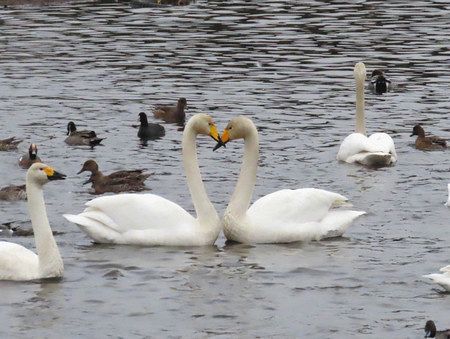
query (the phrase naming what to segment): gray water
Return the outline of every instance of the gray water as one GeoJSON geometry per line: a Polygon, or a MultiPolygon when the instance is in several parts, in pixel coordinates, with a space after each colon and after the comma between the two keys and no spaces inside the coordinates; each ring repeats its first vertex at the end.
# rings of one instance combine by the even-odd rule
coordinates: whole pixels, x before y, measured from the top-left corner
{"type": "MultiPolygon", "coordinates": [[[[449,326],[450,297],[421,277],[450,263],[449,209],[444,206],[450,167],[448,152],[425,152],[414,149],[410,134],[415,123],[422,123],[428,131],[449,139],[450,35],[450,7],[447,1],[400,2],[364,1],[358,2],[316,1],[305,4],[295,1],[198,1],[190,6],[134,9],[126,3],[88,2],[63,3],[45,7],[22,6],[0,9],[0,138],[15,135],[24,139],[18,152],[1,152],[0,186],[24,181],[25,171],[17,167],[17,160],[32,141],[38,144],[41,159],[69,176],[65,181],[49,183],[44,190],[51,227],[62,234],[55,236],[66,266],[63,281],[0,282],[0,337],[242,337],[379,337],[422,338],[425,321],[433,318],[439,327],[449,326]],[[178,126],[166,124],[166,136],[142,148],[133,127],[140,111],[150,112],[154,105],[174,102],[183,95],[188,101],[188,116],[201,111],[212,115],[221,130],[235,114],[251,117],[260,130],[261,154],[255,198],[281,188],[318,187],[346,195],[357,209],[369,212],[354,223],[343,238],[327,241],[281,245],[227,245],[222,234],[213,247],[179,248],[96,245],[74,225],[63,219],[62,214],[82,212],[83,204],[94,197],[82,183],[87,176],[76,174],[85,160],[95,158],[104,172],[143,167],[156,174],[146,182],[150,190],[193,211],[181,164],[178,126]],[[395,140],[399,159],[396,166],[375,171],[335,162],[339,144],[354,129],[354,92],[353,65],[363,60],[369,72],[382,67],[397,86],[393,91],[379,96],[366,91],[367,131],[388,131],[395,140]],[[66,125],[69,119],[106,137],[103,148],[68,147],[64,142],[66,125]]],[[[221,214],[235,185],[242,154],[242,142],[234,142],[213,154],[214,141],[203,137],[199,141],[199,158],[208,192],[221,214]]],[[[0,220],[30,227],[25,202],[0,203],[0,220]]],[[[15,237],[7,239],[34,249],[33,237],[15,237]]]]}

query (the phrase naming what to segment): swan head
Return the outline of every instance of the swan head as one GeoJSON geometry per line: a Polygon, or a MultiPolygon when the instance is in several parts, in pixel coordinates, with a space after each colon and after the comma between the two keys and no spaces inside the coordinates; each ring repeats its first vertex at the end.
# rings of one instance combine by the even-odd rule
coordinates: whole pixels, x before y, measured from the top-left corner
{"type": "Polygon", "coordinates": [[[424,330],[425,330],[425,338],[434,338],[436,334],[436,327],[434,321],[430,320],[429,319],[426,323],[424,330]]]}
{"type": "Polygon", "coordinates": [[[67,135],[70,135],[71,133],[76,131],[76,126],[74,122],[72,121],[70,121],[67,126],[67,135]]]}
{"type": "Polygon", "coordinates": [[[86,160],[81,169],[77,174],[81,174],[83,172],[88,171],[92,173],[95,173],[99,171],[99,168],[97,163],[93,160],[86,160]]]}
{"type": "Polygon", "coordinates": [[[245,138],[248,134],[248,129],[253,126],[254,126],[251,120],[243,116],[239,116],[232,119],[227,125],[222,134],[220,138],[222,143],[218,143],[214,148],[214,150],[226,145],[229,141],[237,139],[241,139],[245,138]]]}
{"type": "Polygon", "coordinates": [[[41,186],[52,180],[61,180],[65,179],[65,175],[56,171],[51,167],[42,163],[35,163],[27,170],[27,182],[32,182],[41,186]]]}
{"type": "Polygon", "coordinates": [[[206,114],[200,113],[195,115],[188,121],[188,125],[198,134],[206,135],[211,137],[219,143],[222,143],[215,123],[211,116],[206,114]]]}
{"type": "Polygon", "coordinates": [[[363,62],[357,62],[354,68],[354,75],[355,79],[361,79],[365,80],[366,78],[366,68],[363,62]]]}

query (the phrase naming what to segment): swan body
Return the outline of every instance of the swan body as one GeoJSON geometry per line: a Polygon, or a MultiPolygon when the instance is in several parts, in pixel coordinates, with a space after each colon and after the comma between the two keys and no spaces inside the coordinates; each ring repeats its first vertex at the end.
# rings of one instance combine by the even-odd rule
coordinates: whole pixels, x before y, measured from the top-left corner
{"type": "Polygon", "coordinates": [[[346,204],[347,199],[342,195],[324,190],[312,188],[306,188],[293,190],[289,189],[280,190],[267,195],[257,200],[250,207],[250,202],[256,180],[256,174],[259,150],[258,135],[256,128],[250,119],[243,117],[238,117],[231,120],[221,137],[224,144],[230,140],[243,138],[245,143],[244,159],[237,185],[222,220],[225,236],[230,240],[245,243],[286,243],[300,241],[320,240],[326,238],[341,236],[354,220],[366,212],[354,211],[333,208],[346,204]]]}
{"type": "Polygon", "coordinates": [[[39,163],[34,163],[27,172],[26,186],[28,201],[28,207],[34,232],[37,250],[36,254],[22,246],[14,243],[0,241],[0,280],[13,280],[22,281],[55,277],[61,277],[63,273],[63,263],[57,246],[50,227],[47,218],[43,196],[42,187],[49,180],[56,180],[63,179],[66,177],[46,165],[39,163]]]}
{"type": "Polygon", "coordinates": [[[203,114],[197,114],[190,119],[184,131],[182,144],[183,154],[183,161],[188,184],[198,218],[192,216],[180,206],[171,201],[154,194],[123,194],[101,197],[89,201],[85,210],[77,215],[63,215],[66,219],[76,224],[95,241],[101,243],[129,244],[144,245],[191,246],[212,245],[217,238],[220,231],[220,220],[214,207],[209,200],[203,185],[201,176],[197,161],[195,141],[198,134],[211,135],[217,142],[219,138],[217,129],[210,116],[203,114]]]}
{"type": "Polygon", "coordinates": [[[391,137],[385,133],[375,133],[368,137],[366,135],[364,111],[364,83],[366,71],[364,64],[360,62],[355,65],[354,73],[356,81],[356,133],[351,134],[345,138],[340,147],[337,156],[337,160],[349,163],[357,163],[369,167],[375,168],[389,166],[393,164],[397,161],[397,155],[394,143],[391,137]]]}
{"type": "Polygon", "coordinates": [[[448,207],[450,207],[450,184],[448,184],[448,199],[445,205],[448,207]]]}
{"type": "Polygon", "coordinates": [[[441,270],[439,271],[443,273],[437,273],[433,274],[425,275],[423,277],[431,279],[434,282],[442,287],[448,292],[450,292],[450,265],[449,265],[439,269],[441,270]]]}

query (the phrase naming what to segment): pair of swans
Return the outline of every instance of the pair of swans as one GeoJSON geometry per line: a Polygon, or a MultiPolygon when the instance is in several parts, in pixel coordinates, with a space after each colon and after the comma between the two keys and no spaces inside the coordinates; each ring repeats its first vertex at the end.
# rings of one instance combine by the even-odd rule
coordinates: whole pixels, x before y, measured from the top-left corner
{"type": "Polygon", "coordinates": [[[283,243],[299,241],[317,240],[329,237],[341,236],[352,221],[366,212],[337,209],[333,208],[346,203],[347,199],[339,194],[323,190],[311,188],[292,190],[287,189],[278,191],[261,198],[249,207],[255,183],[259,154],[258,134],[255,126],[249,118],[237,117],[230,121],[222,135],[222,145],[233,139],[244,139],[245,145],[244,158],[236,188],[222,220],[220,219],[205,190],[197,161],[196,140],[198,134],[208,135],[217,141],[221,140],[211,117],[205,114],[196,114],[188,122],[183,133],[182,148],[182,156],[188,185],[197,216],[193,217],[181,207],[173,202],[154,194],[124,194],[101,197],[89,201],[85,210],[77,215],[63,215],[67,219],[76,224],[96,242],[103,243],[149,245],[188,246],[213,245],[223,227],[225,235],[228,239],[245,243],[283,243]]]}
{"type": "Polygon", "coordinates": [[[356,131],[345,138],[341,145],[337,155],[337,160],[349,163],[357,163],[372,168],[378,168],[393,165],[397,160],[397,156],[394,143],[391,137],[385,133],[375,133],[367,137],[366,135],[364,107],[365,106],[364,97],[364,86],[366,75],[366,69],[364,63],[360,62],[354,66],[354,74],[356,86],[356,131]]]}

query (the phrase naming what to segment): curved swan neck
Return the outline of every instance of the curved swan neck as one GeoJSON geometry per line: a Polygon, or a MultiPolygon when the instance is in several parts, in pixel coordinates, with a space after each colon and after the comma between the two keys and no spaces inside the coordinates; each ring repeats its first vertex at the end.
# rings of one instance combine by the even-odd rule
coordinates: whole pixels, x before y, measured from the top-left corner
{"type": "Polygon", "coordinates": [[[245,214],[250,204],[256,180],[256,176],[259,156],[259,143],[257,130],[254,124],[250,120],[246,120],[249,122],[246,128],[246,133],[244,137],[244,151],[243,160],[239,176],[234,193],[233,194],[227,209],[234,215],[241,215],[245,214]]]}
{"type": "Polygon", "coordinates": [[[26,187],[28,208],[33,229],[39,263],[39,271],[41,277],[48,277],[61,276],[63,269],[63,263],[49,224],[46,211],[42,188],[27,178],[26,187]]]}
{"type": "MultiPolygon", "coordinates": [[[[366,135],[365,118],[365,114],[364,110],[365,106],[364,87],[365,77],[365,66],[363,69],[359,68],[357,69],[355,66],[355,73],[356,95],[356,132],[361,134],[366,135]]],[[[358,63],[357,66],[358,67],[358,63]]]]}
{"type": "Polygon", "coordinates": [[[211,224],[212,218],[218,219],[216,210],[210,201],[204,187],[198,163],[196,143],[197,133],[193,127],[194,118],[191,118],[185,128],[182,141],[182,153],[183,163],[186,175],[187,182],[197,216],[200,224],[211,224]]]}

